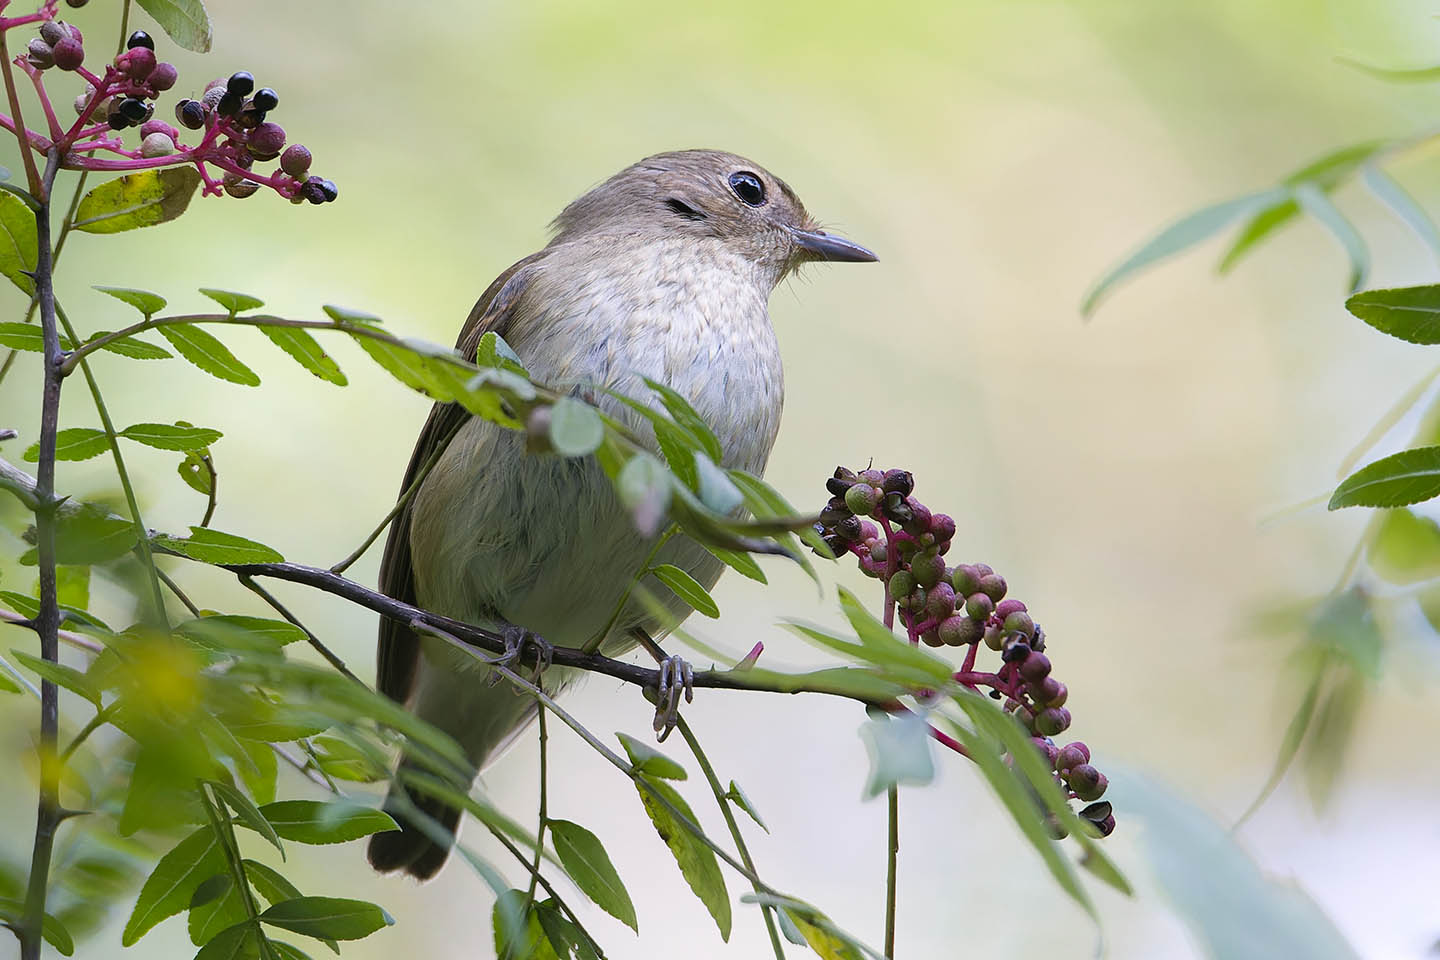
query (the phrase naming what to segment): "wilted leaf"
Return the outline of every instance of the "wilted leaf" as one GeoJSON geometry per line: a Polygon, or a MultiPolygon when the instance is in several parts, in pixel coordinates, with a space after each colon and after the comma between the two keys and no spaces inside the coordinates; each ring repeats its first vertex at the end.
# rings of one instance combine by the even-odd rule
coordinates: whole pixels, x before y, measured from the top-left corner
{"type": "MultiPolygon", "coordinates": [[[[176,218],[184,212],[202,179],[194,168],[177,166],[143,171],[127,175],[100,185],[87,193],[77,208],[73,228],[92,233],[113,233],[159,224],[176,218]]],[[[143,4],[168,2],[172,0],[142,0],[143,4]]]]}

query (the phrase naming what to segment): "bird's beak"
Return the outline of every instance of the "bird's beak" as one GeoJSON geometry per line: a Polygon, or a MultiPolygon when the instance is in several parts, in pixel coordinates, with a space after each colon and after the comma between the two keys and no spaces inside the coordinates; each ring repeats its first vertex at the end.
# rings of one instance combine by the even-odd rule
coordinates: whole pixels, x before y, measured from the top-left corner
{"type": "Polygon", "coordinates": [[[806,252],[816,259],[827,261],[846,262],[873,262],[878,260],[877,256],[867,248],[842,237],[817,230],[792,229],[792,235],[798,248],[806,252]]]}

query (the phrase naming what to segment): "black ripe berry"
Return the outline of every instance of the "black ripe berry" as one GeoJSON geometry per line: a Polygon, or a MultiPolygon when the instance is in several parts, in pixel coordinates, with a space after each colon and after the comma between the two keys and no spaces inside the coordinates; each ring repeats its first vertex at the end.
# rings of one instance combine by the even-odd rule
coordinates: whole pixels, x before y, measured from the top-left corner
{"type": "Polygon", "coordinates": [[[142,123],[146,119],[147,107],[145,101],[132,97],[128,97],[121,101],[118,108],[118,112],[131,125],[142,123]]]}
{"type": "Polygon", "coordinates": [[[221,97],[215,109],[220,115],[228,117],[236,117],[240,112],[243,106],[244,100],[242,95],[229,91],[221,97]]]}
{"type": "Polygon", "coordinates": [[[304,199],[313,204],[320,204],[326,201],[321,178],[317,177],[310,177],[301,185],[300,194],[304,199]]]}
{"type": "Polygon", "coordinates": [[[246,71],[240,71],[231,75],[226,84],[227,93],[243,98],[249,95],[254,89],[254,79],[252,74],[246,71]]]}
{"type": "Polygon", "coordinates": [[[205,124],[205,108],[199,101],[187,99],[177,103],[175,112],[178,121],[188,129],[202,129],[205,124]]]}
{"type": "Polygon", "coordinates": [[[126,45],[127,49],[133,49],[137,47],[144,47],[153,51],[156,47],[152,38],[146,31],[138,30],[132,33],[127,40],[126,45]]]}
{"type": "Polygon", "coordinates": [[[253,104],[255,108],[263,112],[275,109],[278,105],[279,99],[275,91],[271,88],[260,88],[254,95],[253,100],[253,104]]]}
{"type": "Polygon", "coordinates": [[[334,183],[328,179],[320,180],[320,188],[326,202],[334,201],[338,195],[338,189],[334,183]]]}

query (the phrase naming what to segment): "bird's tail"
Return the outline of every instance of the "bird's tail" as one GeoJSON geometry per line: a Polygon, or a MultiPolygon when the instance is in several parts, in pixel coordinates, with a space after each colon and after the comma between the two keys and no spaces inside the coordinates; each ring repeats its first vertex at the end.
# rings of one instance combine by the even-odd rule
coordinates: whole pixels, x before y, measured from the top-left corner
{"type": "Polygon", "coordinates": [[[371,835],[367,851],[368,862],[378,871],[387,873],[400,870],[422,881],[432,878],[444,864],[454,843],[461,814],[460,810],[435,798],[416,791],[405,784],[404,772],[416,768],[403,757],[383,807],[400,828],[371,835]]]}

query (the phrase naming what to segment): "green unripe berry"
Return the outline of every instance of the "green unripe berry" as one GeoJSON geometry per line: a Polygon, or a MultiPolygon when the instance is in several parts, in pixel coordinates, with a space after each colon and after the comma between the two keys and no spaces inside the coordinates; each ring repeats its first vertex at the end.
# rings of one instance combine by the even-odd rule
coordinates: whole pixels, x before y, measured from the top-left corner
{"type": "Polygon", "coordinates": [[[892,599],[898,599],[908,596],[914,589],[916,585],[914,576],[908,570],[897,570],[890,580],[890,591],[892,599]]]}
{"type": "Polygon", "coordinates": [[[983,593],[975,593],[968,596],[965,602],[965,608],[967,616],[976,621],[984,621],[993,613],[994,605],[993,600],[987,595],[983,593]]]}
{"type": "Polygon", "coordinates": [[[1008,615],[1004,621],[1004,628],[1007,633],[1018,633],[1028,638],[1034,635],[1034,621],[1027,612],[1019,611],[1008,615]]]}
{"type": "Polygon", "coordinates": [[[874,487],[864,483],[857,483],[849,488],[844,495],[845,504],[856,516],[869,516],[873,514],[881,499],[880,492],[874,487]]]}
{"type": "Polygon", "coordinates": [[[980,577],[979,589],[997,603],[1004,598],[1007,588],[1004,578],[996,574],[991,573],[980,577]]]}
{"type": "Polygon", "coordinates": [[[944,560],[934,553],[918,553],[911,559],[911,571],[918,583],[928,588],[932,587],[939,583],[943,576],[945,565],[944,560]]]}
{"type": "Polygon", "coordinates": [[[963,596],[969,596],[980,591],[979,577],[972,565],[962,564],[955,567],[951,577],[953,586],[957,594],[963,596]]]}

